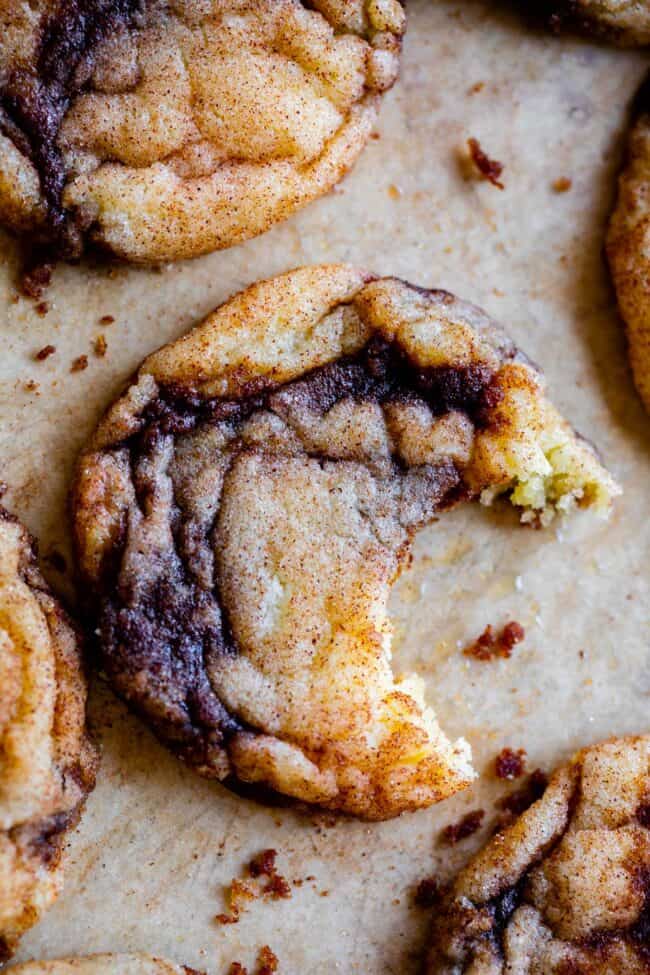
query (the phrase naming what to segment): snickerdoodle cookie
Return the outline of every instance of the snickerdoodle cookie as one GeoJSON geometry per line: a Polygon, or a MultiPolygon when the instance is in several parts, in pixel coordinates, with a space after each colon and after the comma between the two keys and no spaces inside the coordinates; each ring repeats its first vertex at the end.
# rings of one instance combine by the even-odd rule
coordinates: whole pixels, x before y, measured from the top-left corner
{"type": "Polygon", "coordinates": [[[609,741],[582,751],[554,774],[544,794],[511,827],[497,834],[457,877],[438,909],[433,924],[433,943],[427,966],[428,975],[636,975],[647,975],[650,962],[650,736],[609,741]]]}
{"type": "Polygon", "coordinates": [[[331,188],[351,166],[371,133],[382,94],[395,82],[405,16],[399,0],[71,0],[38,0],[28,3],[0,0],[0,222],[45,244],[58,256],[77,257],[90,241],[134,263],[163,262],[198,255],[252,237],[331,188]]]}
{"type": "Polygon", "coordinates": [[[67,831],[77,823],[86,796],[94,784],[96,754],[85,733],[86,687],[81,665],[81,644],[78,632],[48,589],[38,569],[26,529],[0,508],[0,962],[10,957],[20,937],[55,899],[62,884],[61,852],[67,831]]]}
{"type": "Polygon", "coordinates": [[[507,496],[526,520],[543,523],[576,505],[606,511],[618,489],[590,446],[579,438],[546,398],[541,375],[483,312],[445,292],[425,290],[347,266],[315,266],[256,284],[227,302],[184,337],[150,356],[103,420],[80,460],[73,497],[77,555],[97,618],[103,666],[114,687],[173,750],[205,776],[263,783],[287,795],[368,818],[384,818],[434,802],[465,786],[473,776],[467,744],[447,741],[425,701],[419,677],[393,678],[387,603],[390,585],[408,560],[410,539],[416,530],[462,499],[507,496]]]}

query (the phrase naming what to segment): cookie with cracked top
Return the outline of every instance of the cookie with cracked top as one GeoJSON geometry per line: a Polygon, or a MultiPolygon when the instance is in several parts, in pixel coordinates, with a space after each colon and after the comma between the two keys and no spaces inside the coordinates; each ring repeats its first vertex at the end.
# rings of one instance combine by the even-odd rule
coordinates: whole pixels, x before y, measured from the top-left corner
{"type": "Polygon", "coordinates": [[[650,79],[646,79],[637,96],[635,106],[635,116],[628,141],[627,156],[620,176],[618,198],[608,229],[606,251],[621,315],[626,325],[629,355],[636,386],[647,410],[650,411],[650,123],[650,79]]]}
{"type": "Polygon", "coordinates": [[[650,42],[650,3],[646,0],[534,0],[529,4],[524,4],[525,10],[542,16],[554,30],[561,31],[566,28],[587,33],[622,46],[647,46],[650,42]]]}
{"type": "Polygon", "coordinates": [[[519,975],[647,975],[650,964],[650,736],[615,739],[583,750],[554,773],[542,797],[527,809],[512,826],[495,836],[458,876],[436,911],[433,927],[433,942],[426,968],[428,975],[504,975],[515,972],[519,975]]]}
{"type": "Polygon", "coordinates": [[[150,356],[102,422],[79,462],[73,494],[74,526],[79,563],[99,629],[102,665],[115,688],[173,750],[205,776],[264,784],[291,797],[376,820],[435,802],[465,786],[473,777],[467,744],[448,741],[425,703],[419,677],[395,681],[390,668],[390,631],[386,605],[391,584],[407,562],[413,533],[462,499],[508,496],[526,521],[546,522],[577,505],[606,512],[618,488],[589,445],[578,437],[546,398],[540,374],[485,313],[445,292],[426,290],[346,266],[306,267],[254,285],[227,302],[187,335],[150,356]]]}
{"type": "Polygon", "coordinates": [[[45,961],[31,961],[11,967],[8,971],[13,975],[201,975],[194,970],[145,953],[123,954],[110,954],[106,953],[45,961]]]}
{"type": "Polygon", "coordinates": [[[61,855],[67,832],[76,825],[87,794],[93,788],[97,757],[85,730],[86,686],[81,663],[81,636],[49,590],[38,569],[29,537],[23,527],[0,507],[0,962],[9,959],[24,931],[31,927],[56,898],[62,883],[61,855]]]}
{"type": "Polygon", "coordinates": [[[90,242],[134,263],[158,263],[196,256],[257,235],[331,188],[351,166],[371,133],[383,93],[395,82],[405,17],[399,0],[53,0],[22,3],[0,0],[0,222],[45,244],[57,256],[78,257],[90,242]]]}

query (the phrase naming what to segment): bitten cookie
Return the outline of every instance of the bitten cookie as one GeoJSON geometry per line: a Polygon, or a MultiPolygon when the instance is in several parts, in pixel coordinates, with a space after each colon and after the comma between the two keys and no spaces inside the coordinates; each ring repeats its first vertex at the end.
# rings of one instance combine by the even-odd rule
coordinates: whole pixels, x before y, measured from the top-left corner
{"type": "Polygon", "coordinates": [[[0,222],[47,244],[59,256],[76,258],[90,241],[134,263],[162,262],[195,256],[255,236],[332,187],[352,165],[371,132],[382,93],[391,86],[397,76],[404,12],[398,0],[177,0],[37,0],[28,4],[0,0],[0,222]]]}
{"type": "Polygon", "coordinates": [[[646,80],[637,96],[635,118],[629,139],[626,160],[620,177],[618,199],[608,230],[606,249],[621,314],[626,326],[630,359],[637,388],[646,408],[650,411],[650,80],[646,80]]]}
{"type": "Polygon", "coordinates": [[[8,971],[12,975],[201,975],[194,970],[144,953],[136,954],[102,954],[47,961],[32,961],[11,967],[8,971]]]}
{"type": "Polygon", "coordinates": [[[432,946],[427,965],[428,975],[614,975],[647,975],[650,959],[650,736],[609,741],[582,751],[554,774],[545,792],[512,826],[495,836],[458,876],[435,915],[432,946]]]}
{"type": "Polygon", "coordinates": [[[426,291],[392,278],[380,279],[347,265],[304,268],[255,285],[234,297],[183,338],[150,356],[102,422],[79,463],[73,501],[78,563],[93,600],[105,671],[116,689],[172,749],[205,776],[260,782],[299,799],[376,820],[430,804],[467,785],[473,776],[467,744],[448,742],[424,700],[419,677],[396,681],[391,672],[391,634],[386,610],[390,586],[408,560],[410,539],[417,530],[463,498],[491,500],[506,493],[525,519],[544,522],[577,504],[605,512],[618,489],[588,444],[578,438],[545,397],[541,376],[483,312],[443,291],[426,291]]]}
{"type": "Polygon", "coordinates": [[[523,5],[526,10],[539,13],[548,21],[553,29],[561,30],[565,27],[582,31],[623,46],[645,46],[650,44],[650,3],[646,0],[534,0],[523,5]]]}
{"type": "Polygon", "coordinates": [[[85,732],[86,686],[82,671],[80,637],[48,589],[38,569],[26,529],[0,508],[0,962],[10,957],[20,937],[55,899],[62,885],[61,853],[67,830],[76,825],[87,793],[94,787],[96,754],[85,732]]]}

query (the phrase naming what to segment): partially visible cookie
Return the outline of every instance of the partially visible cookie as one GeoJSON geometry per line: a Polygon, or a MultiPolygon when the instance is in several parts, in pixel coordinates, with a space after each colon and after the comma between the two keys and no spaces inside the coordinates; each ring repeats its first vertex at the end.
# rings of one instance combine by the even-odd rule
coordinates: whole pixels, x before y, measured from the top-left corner
{"type": "Polygon", "coordinates": [[[0,222],[49,246],[59,257],[78,257],[90,242],[138,264],[192,257],[254,236],[330,189],[352,165],[372,131],[381,97],[396,79],[405,15],[399,0],[180,0],[165,4],[154,0],[39,0],[27,4],[0,0],[0,222]]]}
{"type": "Polygon", "coordinates": [[[650,735],[610,741],[582,750],[554,774],[544,794],[509,829],[497,834],[457,877],[435,915],[432,946],[427,965],[427,975],[607,975],[646,975],[650,969],[650,735]]]}
{"type": "Polygon", "coordinates": [[[102,954],[45,961],[32,961],[11,967],[8,971],[13,975],[201,975],[194,970],[144,953],[135,954],[102,954]]]}
{"type": "Polygon", "coordinates": [[[448,741],[425,702],[419,677],[393,678],[387,603],[391,584],[407,562],[414,532],[463,499],[476,498],[488,504],[503,493],[529,521],[546,522],[577,505],[605,512],[619,490],[589,445],[578,437],[545,396],[542,377],[484,312],[441,291],[429,291],[347,266],[306,267],[251,287],[229,301],[183,338],[150,356],[102,422],[79,463],[73,499],[77,552],[99,630],[103,667],[114,686],[172,749],[205,776],[258,782],[305,801],[377,820],[430,804],[467,785],[473,776],[467,743],[448,741]]]}
{"type": "Polygon", "coordinates": [[[628,143],[626,160],[620,177],[618,199],[608,230],[606,249],[621,315],[626,325],[630,359],[637,388],[646,407],[650,412],[650,79],[644,83],[636,99],[635,117],[628,143]]]}
{"type": "Polygon", "coordinates": [[[523,5],[526,11],[541,14],[555,31],[565,28],[576,29],[594,35],[623,46],[645,46],[650,44],[650,3],[646,0],[534,0],[523,5]]]}
{"type": "Polygon", "coordinates": [[[85,731],[86,686],[82,670],[80,636],[48,589],[38,569],[26,530],[0,507],[0,962],[10,957],[22,933],[34,924],[56,897],[62,884],[61,854],[67,831],[77,823],[85,798],[94,785],[96,754],[85,731]]]}

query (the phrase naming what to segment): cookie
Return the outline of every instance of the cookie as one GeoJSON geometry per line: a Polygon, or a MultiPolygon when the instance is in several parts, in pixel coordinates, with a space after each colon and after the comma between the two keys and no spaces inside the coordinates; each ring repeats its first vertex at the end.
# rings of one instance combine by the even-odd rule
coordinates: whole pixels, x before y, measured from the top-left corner
{"type": "Polygon", "coordinates": [[[512,826],[495,836],[458,876],[436,912],[433,928],[433,946],[427,963],[427,975],[507,975],[623,975],[647,975],[650,964],[650,736],[609,741],[579,752],[569,763],[556,771],[544,793],[512,826]]]}
{"type": "Polygon", "coordinates": [[[89,956],[47,961],[32,961],[11,967],[8,971],[13,975],[201,975],[194,970],[144,953],[135,954],[98,954],[89,956]]]}
{"type": "Polygon", "coordinates": [[[30,540],[24,528],[0,507],[0,962],[10,957],[22,935],[54,901],[62,884],[61,854],[67,831],[76,825],[87,793],[94,787],[96,754],[85,732],[86,685],[82,671],[80,636],[45,584],[37,566],[30,540]]]}
{"type": "Polygon", "coordinates": [[[650,410],[650,81],[647,80],[638,94],[634,121],[628,143],[627,156],[619,183],[618,200],[609,225],[606,246],[607,255],[621,315],[626,325],[629,354],[636,386],[646,408],[650,410]]]}
{"type": "Polygon", "coordinates": [[[645,46],[650,44],[650,4],[645,0],[536,0],[531,5],[524,5],[527,12],[534,12],[542,15],[554,30],[560,31],[566,28],[578,30],[623,46],[645,46]]]}
{"type": "Polygon", "coordinates": [[[0,0],[0,222],[47,245],[61,257],[78,257],[90,242],[136,263],[164,262],[199,255],[257,235],[331,188],[351,166],[371,133],[382,94],[396,79],[405,16],[399,0],[177,0],[41,0],[27,4],[0,0]]]}
{"type": "Polygon", "coordinates": [[[545,397],[541,376],[484,312],[441,291],[429,291],[347,266],[314,266],[256,284],[227,302],[190,333],[150,356],[103,420],[80,460],[72,499],[79,566],[92,600],[104,669],[116,689],[175,752],[205,776],[261,783],[295,798],[371,819],[386,818],[437,801],[467,785],[473,776],[467,743],[447,741],[425,701],[419,677],[393,678],[387,603],[391,584],[407,562],[412,534],[461,499],[509,496],[527,521],[544,522],[578,504],[605,512],[618,489],[588,444],[578,438],[545,397]]]}

